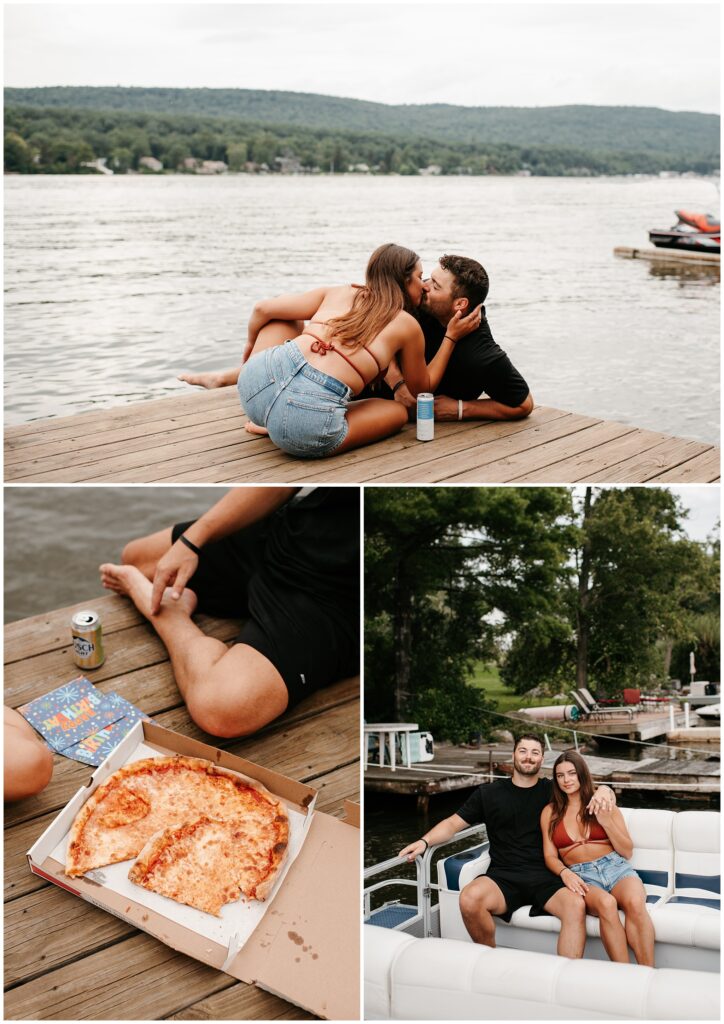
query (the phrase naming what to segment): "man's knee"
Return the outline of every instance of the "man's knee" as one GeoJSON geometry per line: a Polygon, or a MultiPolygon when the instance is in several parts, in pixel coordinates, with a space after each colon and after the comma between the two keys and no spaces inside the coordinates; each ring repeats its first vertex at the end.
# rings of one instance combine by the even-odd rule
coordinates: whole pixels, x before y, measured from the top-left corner
{"type": "Polygon", "coordinates": [[[240,682],[237,661],[232,665],[227,654],[201,679],[191,684],[185,696],[189,714],[198,727],[213,736],[221,738],[235,738],[255,733],[281,715],[288,705],[288,692],[278,673],[272,668],[268,679],[250,669],[247,682],[240,682]]]}
{"type": "Polygon", "coordinates": [[[496,901],[492,893],[486,892],[485,888],[478,884],[479,880],[475,879],[461,890],[460,897],[460,909],[463,917],[476,917],[482,912],[493,913],[496,901]]]}
{"type": "Polygon", "coordinates": [[[14,764],[8,768],[6,760],[5,799],[21,799],[37,795],[49,784],[53,771],[53,756],[51,751],[44,743],[27,741],[18,745],[14,764]]]}
{"type": "Polygon", "coordinates": [[[531,394],[529,393],[524,401],[519,406],[511,408],[509,418],[518,420],[526,418],[530,415],[534,408],[534,402],[531,394]]]}
{"type": "Polygon", "coordinates": [[[121,554],[121,563],[125,565],[132,565],[139,567],[144,560],[144,542],[145,538],[137,538],[128,542],[124,547],[121,554]]]}
{"type": "Polygon", "coordinates": [[[562,920],[569,921],[576,921],[585,919],[586,907],[583,897],[574,893],[569,890],[564,888],[557,897],[555,908],[551,911],[562,920]]]}

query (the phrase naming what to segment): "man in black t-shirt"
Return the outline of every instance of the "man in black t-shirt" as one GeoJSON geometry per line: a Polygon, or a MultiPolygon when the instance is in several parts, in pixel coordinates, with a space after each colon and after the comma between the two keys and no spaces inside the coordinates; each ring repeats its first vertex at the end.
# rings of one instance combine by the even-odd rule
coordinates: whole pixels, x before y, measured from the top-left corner
{"type": "MultiPolygon", "coordinates": [[[[480,326],[457,342],[441,380],[435,390],[435,420],[483,419],[490,420],[509,420],[527,418],[534,406],[528,385],[502,349],[494,342],[483,306],[480,326]],[[478,397],[484,392],[488,398],[478,397]]],[[[448,322],[459,311],[463,317],[485,301],[489,285],[487,273],[477,261],[465,257],[445,255],[431,274],[421,306],[420,320],[425,338],[425,354],[428,364],[440,348],[448,322]]],[[[394,389],[395,400],[402,402],[414,416],[415,400],[404,383],[399,367],[394,362],[385,379],[389,389],[394,389]]]]}
{"type": "MultiPolygon", "coordinates": [[[[456,813],[437,824],[421,839],[408,846],[399,853],[411,861],[429,847],[449,840],[460,830],[474,824],[486,824],[491,861],[486,874],[476,878],[464,887],[460,895],[460,908],[464,923],[473,941],[495,947],[495,915],[508,919],[517,908],[530,904],[560,918],[561,926],[557,954],[571,958],[581,958],[585,944],[585,886],[572,871],[566,872],[563,879],[548,870],[544,861],[540,820],[541,811],[551,798],[551,781],[538,778],[543,758],[543,741],[532,733],[518,738],[513,750],[513,777],[479,786],[456,813]]],[[[609,787],[598,787],[591,803],[591,809],[602,809],[616,800],[609,787]]]]}
{"type": "Polygon", "coordinates": [[[102,585],[128,597],[149,620],[169,652],[176,682],[195,724],[213,736],[234,737],[253,733],[315,690],[359,672],[359,571],[360,493],[357,487],[251,487],[233,488],[197,520],[181,523],[125,545],[121,565],[101,565],[102,585]],[[202,631],[191,618],[197,608],[208,615],[246,620],[232,647],[202,631]]]}

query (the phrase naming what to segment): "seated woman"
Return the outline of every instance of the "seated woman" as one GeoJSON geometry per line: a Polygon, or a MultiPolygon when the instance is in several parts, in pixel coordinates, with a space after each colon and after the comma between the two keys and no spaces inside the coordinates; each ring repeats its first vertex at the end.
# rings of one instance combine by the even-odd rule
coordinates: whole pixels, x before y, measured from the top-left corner
{"type": "MultiPolygon", "coordinates": [[[[427,288],[418,256],[409,249],[390,243],[379,247],[369,259],[364,286],[348,285],[318,288],[305,293],[284,295],[257,303],[249,322],[247,343],[238,380],[239,395],[250,422],[247,427],[251,432],[266,433],[284,452],[301,457],[324,457],[384,438],[407,424],[407,411],[401,404],[377,397],[349,402],[368,385],[383,377],[392,358],[397,355],[405,382],[413,395],[435,389],[441,379],[456,342],[480,325],[481,306],[464,318],[457,313],[448,325],[444,341],[429,366],[425,364],[423,331],[414,315],[427,288]]],[[[235,370],[180,378],[206,387],[233,383],[235,370]]]]}
{"type": "Polygon", "coordinates": [[[550,871],[560,876],[570,891],[583,895],[588,910],[600,919],[601,940],[611,961],[629,963],[628,949],[630,945],[638,964],[654,966],[654,928],[646,907],[646,896],[643,884],[627,860],[633,852],[633,845],[620,810],[616,807],[593,814],[587,810],[594,789],[587,763],[577,752],[570,750],[560,755],[553,766],[552,802],[543,808],[540,819],[546,865],[550,871]],[[619,908],[625,913],[625,927],[620,923],[619,908]]]}
{"type": "Polygon", "coordinates": [[[44,789],[50,781],[53,770],[53,753],[44,741],[38,736],[30,725],[17,711],[5,706],[4,711],[4,801],[14,801],[35,795],[44,789]]]}

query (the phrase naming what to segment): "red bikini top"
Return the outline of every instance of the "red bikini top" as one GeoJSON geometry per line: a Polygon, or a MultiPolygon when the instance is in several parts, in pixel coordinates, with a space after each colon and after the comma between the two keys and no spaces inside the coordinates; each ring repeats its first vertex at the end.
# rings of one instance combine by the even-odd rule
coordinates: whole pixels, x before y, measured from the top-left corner
{"type": "MultiPolygon", "coordinates": [[[[383,377],[387,370],[382,368],[378,360],[372,351],[366,348],[364,349],[373,359],[376,365],[378,371],[372,381],[368,382],[365,376],[350,358],[340,349],[335,347],[333,343],[327,342],[310,330],[306,329],[301,333],[315,339],[311,346],[311,351],[319,354],[323,356],[330,352],[334,352],[343,358],[350,366],[360,378],[364,386],[377,380],[383,377]]],[[[310,320],[310,324],[318,324],[326,326],[328,322],[322,321],[310,320]]]]}
{"type": "Polygon", "coordinates": [[[557,849],[566,848],[572,849],[578,846],[590,843],[606,843],[610,845],[610,840],[606,832],[598,822],[593,822],[590,827],[590,832],[587,839],[574,841],[569,837],[562,819],[557,822],[551,837],[552,841],[557,849]]]}

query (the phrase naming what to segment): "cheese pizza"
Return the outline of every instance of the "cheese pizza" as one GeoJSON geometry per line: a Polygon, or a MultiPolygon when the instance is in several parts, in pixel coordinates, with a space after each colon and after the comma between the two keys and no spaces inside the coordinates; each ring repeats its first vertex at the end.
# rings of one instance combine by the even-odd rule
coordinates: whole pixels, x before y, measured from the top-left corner
{"type": "Polygon", "coordinates": [[[196,822],[202,818],[236,822],[245,834],[269,835],[269,829],[276,834],[275,844],[287,843],[288,817],[285,806],[258,782],[219,767],[206,760],[180,756],[141,759],[122,767],[98,787],[81,809],[71,828],[65,870],[69,877],[79,876],[93,869],[136,857],[155,833],[177,826],[196,822]]]}
{"type": "Polygon", "coordinates": [[[279,817],[263,824],[211,819],[204,816],[195,821],[167,828],[153,836],[140,853],[128,876],[131,881],[157,893],[217,916],[224,904],[235,901],[242,895],[248,899],[264,900],[271,890],[284,861],[287,848],[287,824],[279,817]]]}

